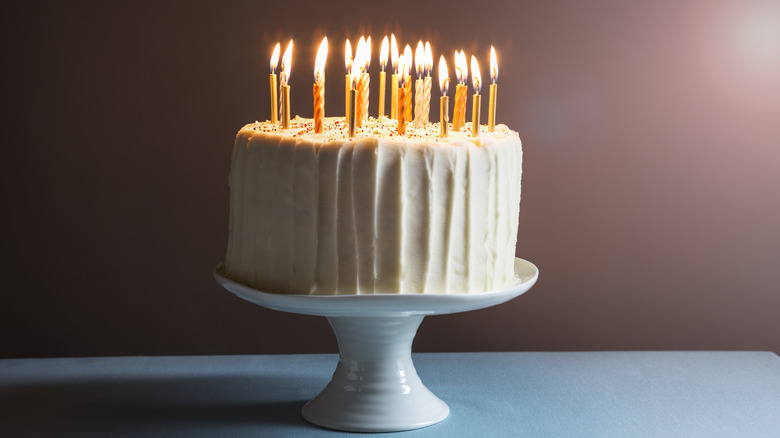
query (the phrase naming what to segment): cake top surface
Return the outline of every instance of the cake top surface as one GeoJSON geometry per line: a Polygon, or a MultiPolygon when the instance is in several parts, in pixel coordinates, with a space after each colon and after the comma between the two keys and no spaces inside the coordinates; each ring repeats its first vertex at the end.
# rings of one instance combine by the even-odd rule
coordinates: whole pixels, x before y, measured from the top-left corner
{"type": "MultiPolygon", "coordinates": [[[[357,141],[370,138],[404,141],[408,143],[434,143],[438,142],[447,144],[470,143],[479,145],[514,136],[518,138],[518,133],[509,129],[506,125],[500,124],[495,125],[494,133],[488,132],[486,125],[482,125],[479,137],[472,137],[472,125],[469,121],[461,131],[455,131],[450,128],[447,138],[440,138],[440,123],[427,123],[418,129],[410,121],[406,127],[406,132],[403,136],[397,132],[397,121],[384,117],[377,118],[370,117],[363,122],[361,127],[356,127],[356,135],[353,139],[357,141]]],[[[349,140],[348,126],[343,117],[333,117],[323,118],[323,133],[315,133],[314,120],[297,116],[290,122],[290,129],[281,129],[278,124],[271,123],[270,121],[249,123],[241,130],[250,130],[261,133],[276,134],[286,137],[318,142],[327,142],[341,140],[349,140]]]]}

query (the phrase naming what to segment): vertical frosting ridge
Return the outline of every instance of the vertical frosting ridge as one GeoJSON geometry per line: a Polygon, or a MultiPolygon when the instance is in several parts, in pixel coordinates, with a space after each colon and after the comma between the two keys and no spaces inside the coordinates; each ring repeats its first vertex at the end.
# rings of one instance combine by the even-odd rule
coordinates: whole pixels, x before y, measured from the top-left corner
{"type": "Polygon", "coordinates": [[[402,198],[403,194],[402,179],[402,155],[401,148],[392,146],[380,140],[377,148],[376,203],[375,207],[377,228],[375,266],[376,278],[375,289],[376,293],[392,293],[400,291],[401,264],[402,244],[401,240],[402,220],[402,198]]]}
{"type": "Polygon", "coordinates": [[[338,160],[341,142],[329,142],[319,146],[316,154],[318,195],[317,212],[317,251],[315,273],[315,282],[312,293],[317,294],[335,294],[338,286],[338,279],[337,218],[338,190],[338,160]]]}
{"type": "Polygon", "coordinates": [[[241,262],[241,254],[244,237],[242,224],[243,220],[243,202],[244,184],[243,184],[245,160],[243,158],[246,152],[247,144],[251,135],[250,131],[246,131],[242,130],[237,134],[231,158],[231,166],[229,178],[230,200],[229,233],[228,246],[225,263],[227,271],[234,271],[238,270],[241,262]]]}
{"type": "Polygon", "coordinates": [[[337,176],[337,191],[338,195],[336,220],[338,265],[338,282],[337,293],[356,293],[357,289],[356,260],[355,233],[352,179],[352,161],[354,149],[354,142],[345,142],[339,150],[337,176]]]}
{"type": "Polygon", "coordinates": [[[452,201],[449,213],[450,223],[447,263],[449,267],[447,274],[447,293],[465,293],[469,287],[469,210],[469,183],[468,178],[470,153],[468,148],[453,148],[455,162],[453,180],[452,201]]]}
{"type": "Polygon", "coordinates": [[[293,231],[292,235],[293,247],[291,290],[312,292],[316,274],[318,243],[318,177],[315,145],[311,142],[304,141],[298,143],[294,149],[293,182],[293,231]]]}
{"type": "Polygon", "coordinates": [[[403,219],[402,268],[401,293],[420,293],[424,292],[427,270],[423,268],[428,266],[427,260],[428,256],[430,212],[428,206],[429,182],[425,155],[422,148],[411,146],[404,148],[402,161],[403,187],[402,215],[403,219]]]}
{"type": "Polygon", "coordinates": [[[373,139],[365,139],[357,142],[354,147],[352,163],[353,199],[353,208],[356,248],[356,255],[358,294],[375,294],[375,225],[376,203],[375,195],[377,156],[377,141],[373,139]]]}

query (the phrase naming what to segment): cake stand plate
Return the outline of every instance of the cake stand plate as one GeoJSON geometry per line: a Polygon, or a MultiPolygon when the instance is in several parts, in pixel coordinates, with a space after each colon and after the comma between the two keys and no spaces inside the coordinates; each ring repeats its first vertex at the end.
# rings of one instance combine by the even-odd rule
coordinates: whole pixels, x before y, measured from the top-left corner
{"type": "Polygon", "coordinates": [[[331,381],[320,394],[305,405],[302,412],[305,419],[314,424],[332,429],[356,432],[390,432],[417,429],[435,424],[445,419],[449,413],[449,407],[425,387],[414,368],[411,355],[412,341],[424,316],[455,313],[481,309],[504,303],[528,291],[538,279],[538,269],[530,262],[517,258],[513,267],[518,280],[511,286],[504,289],[474,294],[386,294],[364,295],[293,295],[262,292],[229,279],[226,275],[222,263],[215,269],[214,276],[220,285],[241,298],[267,308],[294,313],[327,317],[338,340],[340,359],[331,381]]]}

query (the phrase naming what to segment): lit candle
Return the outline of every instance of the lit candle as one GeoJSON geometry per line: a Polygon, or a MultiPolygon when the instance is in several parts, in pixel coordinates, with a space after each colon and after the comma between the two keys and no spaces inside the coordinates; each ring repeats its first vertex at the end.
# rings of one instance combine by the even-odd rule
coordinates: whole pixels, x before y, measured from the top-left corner
{"type": "Polygon", "coordinates": [[[282,100],[281,123],[283,129],[290,129],[290,87],[287,83],[291,73],[291,60],[293,44],[291,39],[282,59],[281,80],[282,100]]]}
{"type": "Polygon", "coordinates": [[[391,78],[391,111],[390,115],[391,119],[397,119],[397,102],[398,80],[398,59],[399,57],[397,43],[393,33],[391,36],[391,43],[390,47],[391,51],[391,60],[393,71],[391,78]]]}
{"type": "Polygon", "coordinates": [[[350,75],[350,92],[349,107],[348,115],[349,113],[348,125],[349,137],[353,139],[356,135],[357,119],[357,99],[359,80],[361,74],[360,69],[360,64],[358,61],[358,52],[356,52],[356,57],[355,62],[352,63],[350,75]]]}
{"type": "Polygon", "coordinates": [[[441,93],[442,95],[440,99],[440,136],[445,139],[448,135],[448,107],[449,103],[448,94],[449,82],[447,65],[443,54],[440,58],[439,67],[439,81],[441,93]]]}
{"type": "Polygon", "coordinates": [[[415,91],[414,124],[415,128],[419,128],[422,127],[423,121],[423,92],[424,84],[423,77],[425,69],[424,64],[424,47],[422,41],[419,41],[415,51],[415,64],[416,72],[415,91]]]}
{"type": "Polygon", "coordinates": [[[362,103],[363,95],[365,89],[363,85],[364,76],[362,71],[365,66],[363,58],[365,54],[365,46],[366,42],[364,37],[361,36],[356,48],[353,63],[353,70],[355,66],[360,72],[358,75],[358,84],[356,88],[357,96],[357,101],[355,109],[356,113],[356,126],[358,127],[362,126],[363,115],[362,113],[363,107],[362,103]]]}
{"type": "Polygon", "coordinates": [[[408,113],[406,106],[409,101],[407,98],[407,83],[411,81],[408,75],[411,63],[411,57],[407,59],[406,55],[401,55],[398,60],[399,70],[399,84],[397,92],[398,96],[397,95],[398,105],[397,103],[398,121],[397,130],[399,134],[403,135],[405,134],[406,122],[408,113]]]}
{"type": "Polygon", "coordinates": [[[491,83],[489,91],[489,107],[488,128],[489,132],[494,132],[496,107],[496,97],[497,85],[498,69],[496,55],[494,47],[491,45],[490,58],[490,69],[491,83]]]}
{"type": "Polygon", "coordinates": [[[345,119],[348,123],[350,119],[350,90],[352,89],[351,82],[351,71],[353,62],[352,55],[352,51],[349,39],[347,39],[345,45],[345,65],[346,69],[345,88],[345,119]]]}
{"type": "Polygon", "coordinates": [[[385,69],[386,67],[389,49],[389,43],[388,38],[386,35],[381,43],[380,54],[379,96],[378,111],[378,117],[384,117],[385,99],[385,90],[386,76],[385,69]]]}
{"type": "Polygon", "coordinates": [[[457,82],[455,98],[453,123],[453,129],[459,131],[465,125],[465,117],[467,94],[467,85],[466,87],[468,65],[464,53],[455,51],[455,69],[457,82]]]}
{"type": "Polygon", "coordinates": [[[410,74],[409,74],[412,62],[412,54],[410,46],[407,44],[404,49],[405,67],[405,110],[405,120],[409,121],[413,121],[412,114],[412,96],[411,89],[412,85],[411,78],[410,74]]]}
{"type": "Polygon", "coordinates": [[[277,90],[277,82],[276,69],[278,65],[280,50],[280,45],[278,42],[274,49],[270,62],[270,68],[271,72],[269,77],[270,93],[271,122],[274,124],[278,124],[278,118],[277,103],[278,99],[277,90]]]}
{"type": "Polygon", "coordinates": [[[474,91],[473,101],[472,124],[472,137],[478,137],[480,134],[480,122],[481,100],[480,92],[481,88],[481,77],[479,67],[476,59],[472,54],[471,61],[472,78],[474,91]]]}
{"type": "Polygon", "coordinates": [[[369,111],[370,77],[369,70],[371,59],[371,37],[369,36],[364,42],[362,60],[364,63],[363,71],[361,79],[361,83],[362,91],[359,104],[361,108],[359,113],[361,117],[361,121],[358,122],[358,126],[362,126],[362,121],[367,120],[369,111]]]}
{"type": "Polygon", "coordinates": [[[315,133],[321,133],[323,129],[324,97],[325,91],[325,76],[324,72],[327,56],[328,46],[327,37],[324,37],[319,47],[315,62],[313,93],[313,110],[315,125],[315,133]]]}
{"type": "Polygon", "coordinates": [[[431,97],[431,88],[432,80],[431,76],[433,65],[432,50],[429,42],[425,42],[424,56],[425,60],[425,76],[424,81],[423,104],[422,118],[425,125],[429,122],[430,105],[431,97]]]}

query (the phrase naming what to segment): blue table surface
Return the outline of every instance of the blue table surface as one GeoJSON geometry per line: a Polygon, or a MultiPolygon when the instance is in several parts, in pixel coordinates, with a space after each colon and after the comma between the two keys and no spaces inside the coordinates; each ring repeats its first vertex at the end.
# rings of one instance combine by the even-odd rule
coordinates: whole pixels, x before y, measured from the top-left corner
{"type": "MultiPolygon", "coordinates": [[[[569,352],[561,353],[424,353],[412,355],[419,374],[428,388],[450,405],[451,414],[444,422],[424,429],[393,434],[414,437],[780,437],[780,357],[770,352],[569,352]]],[[[301,407],[327,384],[338,360],[338,355],[268,355],[260,356],[213,356],[17,359],[0,360],[0,437],[36,436],[121,437],[157,436],[260,437],[358,436],[362,434],[336,432],[310,425],[300,416],[301,407]]]]}

